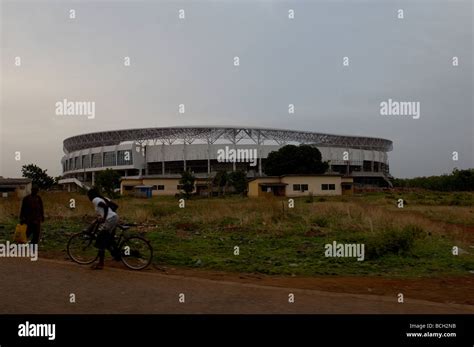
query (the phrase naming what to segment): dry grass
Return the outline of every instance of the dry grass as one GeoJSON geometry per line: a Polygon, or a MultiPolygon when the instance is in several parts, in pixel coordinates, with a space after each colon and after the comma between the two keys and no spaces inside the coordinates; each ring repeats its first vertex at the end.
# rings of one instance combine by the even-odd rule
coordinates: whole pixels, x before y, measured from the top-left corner
{"type": "MultiPolygon", "coordinates": [[[[288,208],[288,200],[272,197],[257,199],[234,197],[187,200],[185,208],[179,208],[179,201],[173,197],[164,197],[149,199],[121,198],[116,200],[119,205],[119,215],[123,222],[139,223],[138,231],[145,232],[155,248],[159,250],[159,262],[172,265],[193,266],[199,258],[204,267],[232,271],[277,274],[389,274],[415,276],[437,273],[464,273],[474,265],[471,253],[457,259],[450,254],[451,246],[456,245],[468,250],[474,241],[474,232],[468,224],[472,218],[472,208],[463,206],[409,204],[403,209],[397,209],[393,198],[384,196],[371,196],[337,197],[321,199],[315,197],[314,202],[308,202],[304,199],[295,199],[295,208],[288,208]],[[324,257],[324,244],[331,241],[365,243],[371,256],[367,262],[340,261],[324,257]],[[237,259],[231,253],[235,245],[241,245],[243,254],[237,259]],[[290,264],[299,264],[297,268],[290,264]]],[[[64,248],[69,234],[78,230],[94,217],[93,206],[83,194],[61,192],[42,192],[46,216],[44,249],[54,251],[64,248]],[[75,200],[76,208],[70,209],[71,198],[75,200]]],[[[20,201],[14,198],[0,200],[0,222],[4,227],[0,234],[5,239],[10,237],[18,216],[20,201]]]]}
{"type": "MultiPolygon", "coordinates": [[[[411,206],[401,210],[386,204],[376,205],[362,203],[358,198],[348,202],[333,201],[306,203],[301,199],[297,201],[294,209],[288,209],[288,201],[272,197],[260,199],[232,198],[199,199],[186,201],[186,208],[180,210],[177,199],[167,197],[148,200],[142,199],[124,198],[117,200],[120,206],[119,213],[122,219],[139,223],[172,224],[180,220],[192,223],[221,226],[232,225],[245,229],[258,227],[263,232],[271,230],[285,230],[295,225],[312,226],[314,220],[326,220],[333,229],[357,232],[372,232],[376,230],[391,228],[399,229],[411,225],[416,225],[429,232],[439,234],[462,235],[463,228],[456,224],[474,224],[474,208],[458,206],[411,206]]],[[[61,220],[71,218],[92,218],[94,214],[92,206],[86,196],[76,193],[58,192],[42,193],[46,219],[61,220]],[[71,199],[75,199],[75,209],[70,209],[71,199]]],[[[10,197],[0,200],[0,222],[3,223],[18,218],[20,199],[10,197]]]]}

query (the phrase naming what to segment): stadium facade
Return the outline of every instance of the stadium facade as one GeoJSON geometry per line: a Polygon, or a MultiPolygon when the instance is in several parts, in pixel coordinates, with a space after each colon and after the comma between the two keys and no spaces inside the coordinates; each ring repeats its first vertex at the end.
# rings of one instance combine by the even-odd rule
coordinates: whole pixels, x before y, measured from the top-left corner
{"type": "Polygon", "coordinates": [[[390,140],[380,138],[336,135],[304,131],[262,128],[217,126],[196,126],[192,127],[169,127],[117,130],[89,133],[68,138],[63,142],[65,155],[62,159],[63,175],[63,182],[80,182],[86,186],[93,186],[96,172],[108,169],[117,170],[122,177],[178,177],[185,169],[193,172],[196,177],[208,177],[222,170],[230,171],[244,170],[249,178],[265,176],[265,161],[269,153],[277,150],[287,144],[306,144],[314,146],[320,150],[323,160],[329,162],[329,174],[338,174],[352,177],[356,186],[389,186],[391,178],[387,152],[391,151],[393,146],[390,140]],[[256,160],[239,161],[235,160],[223,161],[219,154],[230,150],[239,153],[257,153],[256,160]]]}

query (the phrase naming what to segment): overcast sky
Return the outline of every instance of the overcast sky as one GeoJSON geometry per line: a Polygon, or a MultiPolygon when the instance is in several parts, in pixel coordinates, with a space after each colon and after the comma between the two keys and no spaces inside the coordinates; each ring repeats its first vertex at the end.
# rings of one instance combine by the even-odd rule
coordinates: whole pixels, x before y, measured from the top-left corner
{"type": "Polygon", "coordinates": [[[182,125],[225,125],[270,127],[386,138],[394,142],[394,150],[388,154],[392,174],[398,178],[449,173],[454,167],[463,168],[474,167],[472,88],[473,8],[472,1],[267,1],[41,1],[1,1],[1,157],[0,176],[19,177],[22,164],[35,163],[55,176],[61,174],[62,141],[67,137],[89,132],[115,129],[182,125]],[[66,98],[72,101],[93,101],[97,105],[95,118],[55,115],[55,103],[66,98]],[[420,102],[420,118],[380,115],[380,102],[389,100],[420,102]],[[295,19],[288,19],[288,9],[295,9],[295,19]],[[185,104],[185,114],[178,114],[178,104],[185,104]],[[288,104],[295,104],[295,114],[288,114],[288,104]],[[125,56],[130,56],[132,66],[124,67],[125,56]],[[452,151],[459,152],[459,161],[452,161],[452,151]],[[404,19],[397,19],[398,9],[404,9],[404,19]],[[76,10],[76,19],[69,19],[70,9],[76,10]],[[459,57],[459,67],[452,66],[453,57],[459,57]],[[179,20],[179,9],[184,9],[186,18],[179,20]],[[234,66],[234,56],[240,57],[240,66],[234,66]],[[15,66],[15,57],[21,57],[21,66],[15,66]],[[349,57],[349,66],[343,66],[344,56],[349,57]],[[21,161],[15,161],[16,151],[21,152],[21,161]]]}

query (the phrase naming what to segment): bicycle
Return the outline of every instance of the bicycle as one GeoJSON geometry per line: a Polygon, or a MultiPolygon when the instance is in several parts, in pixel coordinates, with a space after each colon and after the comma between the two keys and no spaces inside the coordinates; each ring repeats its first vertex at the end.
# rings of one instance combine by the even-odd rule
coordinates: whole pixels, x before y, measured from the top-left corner
{"type": "MultiPolygon", "coordinates": [[[[153,250],[151,244],[146,240],[139,236],[131,236],[126,233],[131,226],[127,225],[118,225],[112,233],[109,249],[115,260],[120,261],[128,268],[134,270],[142,270],[151,264],[153,256],[153,250]],[[118,234],[116,233],[117,227],[120,231],[118,234]]],[[[98,232],[98,224],[97,222],[81,232],[72,235],[68,240],[67,249],[68,256],[75,262],[82,265],[86,265],[91,264],[96,261],[99,255],[98,250],[95,244],[98,232]]]]}

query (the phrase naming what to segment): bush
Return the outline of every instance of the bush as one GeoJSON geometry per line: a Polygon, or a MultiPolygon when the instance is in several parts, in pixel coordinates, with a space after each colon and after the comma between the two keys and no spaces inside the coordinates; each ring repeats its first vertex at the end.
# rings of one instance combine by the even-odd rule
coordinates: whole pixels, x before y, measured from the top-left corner
{"type": "Polygon", "coordinates": [[[421,227],[414,225],[409,225],[400,230],[391,228],[375,234],[369,237],[366,241],[366,245],[365,250],[367,259],[379,258],[387,254],[392,254],[405,255],[409,253],[415,241],[423,236],[424,232],[421,227]]]}
{"type": "Polygon", "coordinates": [[[234,187],[236,193],[241,194],[242,194],[246,191],[247,187],[247,182],[246,173],[242,171],[236,171],[228,174],[228,178],[229,184],[233,187],[234,187]]]}
{"type": "Polygon", "coordinates": [[[194,189],[195,177],[190,171],[185,171],[181,174],[181,178],[179,182],[182,186],[182,189],[186,198],[189,198],[194,189]]]}
{"type": "Polygon", "coordinates": [[[120,187],[120,175],[118,172],[111,169],[106,169],[106,170],[98,172],[95,179],[95,187],[103,194],[104,194],[110,198],[116,198],[115,189],[120,187]]]}
{"type": "Polygon", "coordinates": [[[316,225],[320,227],[328,227],[330,223],[329,218],[324,216],[317,216],[313,218],[312,217],[311,223],[316,225]]]}

